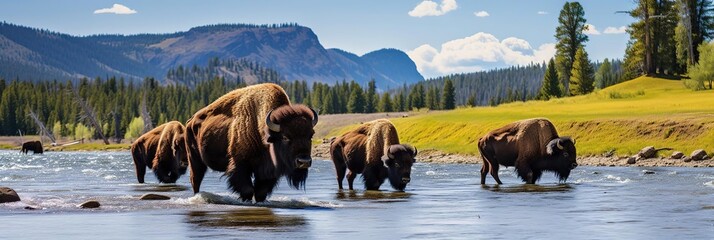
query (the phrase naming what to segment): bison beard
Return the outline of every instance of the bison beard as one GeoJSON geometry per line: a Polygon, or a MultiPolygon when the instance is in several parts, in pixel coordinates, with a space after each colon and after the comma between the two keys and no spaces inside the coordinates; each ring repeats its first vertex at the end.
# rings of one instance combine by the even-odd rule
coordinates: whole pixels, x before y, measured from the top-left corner
{"type": "Polygon", "coordinates": [[[285,176],[290,186],[296,189],[304,188],[308,170],[311,163],[311,139],[314,133],[313,128],[318,119],[315,111],[303,105],[291,105],[283,89],[276,84],[260,84],[235,90],[221,97],[206,107],[198,111],[187,123],[186,143],[189,150],[189,165],[194,193],[199,193],[201,182],[208,167],[217,171],[224,171],[228,179],[228,185],[234,192],[239,193],[242,201],[251,201],[254,197],[257,202],[264,201],[272,192],[281,176],[285,176]]]}
{"type": "Polygon", "coordinates": [[[498,176],[499,165],[510,166],[515,166],[517,175],[526,183],[533,184],[539,180],[543,171],[553,171],[561,182],[567,181],[571,170],[577,166],[576,159],[576,152],[574,141],[568,137],[559,137],[552,123],[546,119],[529,119],[506,125],[487,134],[479,140],[479,148],[483,161],[481,172],[481,184],[485,184],[486,173],[490,173],[498,184],[502,184],[498,176]]]}

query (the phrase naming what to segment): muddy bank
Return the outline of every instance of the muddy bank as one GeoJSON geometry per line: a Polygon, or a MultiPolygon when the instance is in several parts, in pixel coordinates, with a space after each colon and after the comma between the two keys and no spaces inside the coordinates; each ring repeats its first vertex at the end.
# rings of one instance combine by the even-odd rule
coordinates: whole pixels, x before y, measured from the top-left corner
{"type": "MultiPolygon", "coordinates": [[[[650,167],[663,167],[667,166],[678,167],[714,167],[714,160],[710,159],[706,160],[685,162],[684,160],[661,157],[642,159],[633,164],[627,164],[628,156],[614,156],[610,157],[598,156],[582,156],[577,159],[578,164],[586,166],[627,166],[650,167]]],[[[445,153],[437,150],[429,149],[419,150],[417,157],[417,161],[421,162],[436,163],[476,164],[480,164],[481,160],[480,156],[475,156],[445,153]]],[[[322,144],[317,144],[313,146],[313,157],[330,160],[329,148],[329,144],[324,143],[322,144]]]]}

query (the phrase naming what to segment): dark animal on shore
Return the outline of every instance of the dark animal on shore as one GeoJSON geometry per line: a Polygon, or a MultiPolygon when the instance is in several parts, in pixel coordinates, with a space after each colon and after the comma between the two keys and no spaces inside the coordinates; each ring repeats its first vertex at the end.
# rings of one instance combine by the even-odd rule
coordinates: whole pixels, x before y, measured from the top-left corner
{"type": "Polygon", "coordinates": [[[135,166],[137,179],[139,183],[144,183],[144,178],[147,167],[151,168],[159,182],[164,183],[175,183],[180,176],[185,174],[188,164],[185,140],[185,128],[179,121],[171,121],[155,128],[144,134],[140,137],[132,144],[131,150],[135,166]]]}
{"type": "Polygon", "coordinates": [[[33,154],[43,154],[43,147],[41,142],[39,141],[29,141],[22,144],[21,153],[27,154],[29,150],[30,151],[33,151],[33,154]]]}
{"type": "Polygon", "coordinates": [[[528,119],[515,122],[490,132],[483,137],[479,139],[478,147],[483,160],[481,171],[481,184],[485,184],[486,175],[489,171],[498,184],[503,184],[498,176],[499,165],[514,166],[519,177],[527,183],[532,184],[539,180],[543,171],[554,171],[560,181],[566,181],[572,169],[577,168],[575,141],[568,137],[560,137],[552,123],[546,119],[528,119]]]}
{"type": "Polygon", "coordinates": [[[345,134],[332,141],[330,148],[331,157],[335,167],[339,189],[343,189],[342,181],[348,168],[347,177],[350,190],[353,190],[353,182],[357,174],[362,174],[366,190],[377,190],[387,177],[395,190],[403,191],[410,180],[411,168],[418,150],[410,145],[400,144],[396,129],[388,119],[378,119],[361,125],[356,129],[345,134]]]}
{"type": "Polygon", "coordinates": [[[315,111],[303,105],[291,105],[285,92],[280,86],[268,83],[255,85],[231,91],[204,108],[196,112],[188,122],[186,139],[189,152],[190,177],[194,193],[199,193],[201,182],[208,167],[214,170],[224,172],[233,191],[239,193],[242,201],[250,201],[255,197],[255,202],[262,202],[271,194],[281,176],[285,176],[293,189],[303,188],[312,162],[311,155],[311,139],[314,134],[313,128],[319,118],[315,111]]]}

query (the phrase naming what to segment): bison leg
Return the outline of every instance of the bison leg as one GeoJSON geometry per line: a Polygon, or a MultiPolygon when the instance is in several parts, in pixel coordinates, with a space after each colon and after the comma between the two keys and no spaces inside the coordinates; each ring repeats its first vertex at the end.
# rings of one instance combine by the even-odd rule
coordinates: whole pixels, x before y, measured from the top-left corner
{"type": "Polygon", "coordinates": [[[133,159],[135,166],[135,170],[138,182],[140,183],[144,183],[144,178],[146,171],[146,164],[143,158],[145,157],[143,151],[140,150],[140,147],[136,147],[133,151],[132,156],[133,154],[133,159]]]}
{"type": "Polygon", "coordinates": [[[261,202],[265,201],[267,197],[271,194],[278,181],[278,179],[277,178],[265,179],[258,179],[256,178],[254,182],[255,190],[255,201],[257,202],[261,202]]]}
{"type": "MultiPolygon", "coordinates": [[[[353,190],[353,186],[354,180],[355,179],[357,174],[351,171],[350,170],[347,174],[347,179],[349,187],[349,190],[353,190]]],[[[340,182],[340,189],[342,189],[341,186],[341,179],[340,182]]]]}
{"type": "Polygon", "coordinates": [[[484,185],[486,180],[486,177],[489,171],[489,165],[487,161],[485,159],[482,164],[482,167],[480,171],[481,175],[481,184],[484,185]]]}
{"type": "Polygon", "coordinates": [[[194,193],[195,194],[199,192],[201,183],[206,171],[207,171],[207,166],[202,162],[200,158],[194,157],[189,157],[189,169],[190,177],[189,177],[194,193]]]}
{"type": "Polygon", "coordinates": [[[530,167],[524,166],[517,168],[517,172],[520,178],[528,184],[533,184],[535,183],[534,178],[534,174],[530,167]]]}
{"type": "Polygon", "coordinates": [[[495,180],[499,185],[502,184],[502,183],[498,175],[499,165],[500,164],[490,164],[490,173],[495,180]]]}
{"type": "Polygon", "coordinates": [[[343,188],[342,182],[345,176],[346,171],[346,167],[344,163],[343,164],[339,164],[336,162],[335,161],[336,177],[337,181],[339,190],[342,190],[343,188]]]}
{"type": "Polygon", "coordinates": [[[233,169],[233,171],[230,175],[228,180],[229,184],[233,191],[239,193],[242,201],[247,202],[252,200],[254,195],[254,188],[251,179],[252,172],[250,167],[245,163],[241,163],[241,161],[237,161],[236,165],[233,169]]]}

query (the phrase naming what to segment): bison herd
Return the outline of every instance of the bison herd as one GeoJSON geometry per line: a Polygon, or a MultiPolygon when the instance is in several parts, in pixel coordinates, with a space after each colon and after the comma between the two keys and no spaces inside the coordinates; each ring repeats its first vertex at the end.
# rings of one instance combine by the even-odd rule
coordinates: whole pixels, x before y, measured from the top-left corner
{"type": "MultiPolygon", "coordinates": [[[[138,138],[131,147],[138,183],[144,183],[145,168],[150,168],[160,183],[174,183],[188,168],[194,193],[198,193],[207,169],[223,172],[232,191],[240,195],[241,200],[262,202],[270,195],[281,177],[285,177],[292,188],[299,189],[304,187],[312,161],[311,157],[313,130],[318,121],[318,113],[314,110],[301,104],[291,104],[285,91],[277,84],[265,83],[237,89],[222,96],[190,117],[185,126],[180,122],[172,121],[159,126],[138,138]]],[[[486,177],[489,173],[498,184],[503,184],[498,176],[499,165],[514,166],[517,174],[524,182],[532,184],[538,181],[544,171],[554,172],[563,182],[567,179],[571,170],[577,166],[575,141],[568,137],[560,137],[552,123],[545,119],[529,119],[512,123],[490,132],[479,139],[478,145],[483,161],[481,171],[481,184],[485,184],[486,177]]],[[[360,173],[366,190],[378,190],[387,179],[394,190],[403,191],[411,180],[411,170],[418,152],[415,147],[400,142],[395,126],[385,118],[361,124],[353,130],[330,140],[330,155],[335,168],[338,188],[343,189],[342,181],[346,175],[349,189],[353,190],[354,179],[360,173]]],[[[38,142],[28,142],[22,145],[22,152],[42,153],[42,145],[38,142]]]]}

